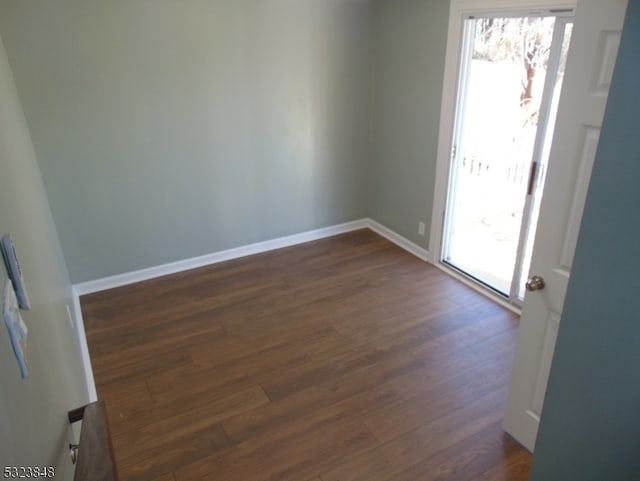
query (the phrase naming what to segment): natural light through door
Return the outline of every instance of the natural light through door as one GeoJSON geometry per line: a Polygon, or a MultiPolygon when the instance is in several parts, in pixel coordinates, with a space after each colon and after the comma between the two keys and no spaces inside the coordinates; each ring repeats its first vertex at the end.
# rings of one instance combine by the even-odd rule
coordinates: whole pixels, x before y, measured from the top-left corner
{"type": "Polygon", "coordinates": [[[560,12],[548,15],[475,16],[465,19],[449,180],[441,260],[508,298],[511,302],[519,304],[524,296],[523,281],[527,276],[542,190],[571,30],[571,19],[560,12]]]}

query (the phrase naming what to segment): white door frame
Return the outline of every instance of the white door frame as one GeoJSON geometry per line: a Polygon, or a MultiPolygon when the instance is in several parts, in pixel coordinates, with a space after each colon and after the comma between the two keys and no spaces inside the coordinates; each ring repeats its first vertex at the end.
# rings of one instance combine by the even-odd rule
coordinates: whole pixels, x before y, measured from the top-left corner
{"type": "MultiPolygon", "coordinates": [[[[442,244],[447,196],[450,186],[451,147],[453,142],[456,100],[460,75],[459,69],[462,52],[462,38],[464,17],[473,14],[498,14],[518,10],[529,11],[534,14],[542,10],[557,10],[574,9],[577,1],[561,0],[554,2],[547,0],[452,0],[450,7],[440,120],[438,142],[436,171],[428,257],[429,262],[451,273],[469,285],[484,292],[485,290],[474,282],[469,281],[466,277],[456,274],[454,270],[447,267],[442,263],[442,244]]],[[[491,294],[487,289],[486,291],[493,299],[516,311],[520,310],[516,307],[510,304],[501,296],[491,294]]]]}

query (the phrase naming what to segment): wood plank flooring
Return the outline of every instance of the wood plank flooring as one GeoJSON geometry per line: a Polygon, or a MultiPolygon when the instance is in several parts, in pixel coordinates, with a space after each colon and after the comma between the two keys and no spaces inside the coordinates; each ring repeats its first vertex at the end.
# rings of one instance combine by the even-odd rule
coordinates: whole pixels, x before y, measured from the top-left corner
{"type": "Polygon", "coordinates": [[[99,398],[106,401],[117,461],[122,481],[180,481],[203,480],[238,481],[423,481],[445,480],[516,481],[527,480],[531,456],[502,431],[501,425],[515,342],[517,317],[368,230],[359,231],[82,297],[81,303],[99,398]]]}

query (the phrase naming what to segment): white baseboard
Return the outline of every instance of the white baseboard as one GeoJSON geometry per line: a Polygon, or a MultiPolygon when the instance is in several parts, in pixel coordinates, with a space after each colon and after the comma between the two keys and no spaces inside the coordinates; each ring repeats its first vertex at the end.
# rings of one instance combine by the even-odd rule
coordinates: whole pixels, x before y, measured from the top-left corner
{"type": "Polygon", "coordinates": [[[75,284],[74,287],[78,295],[84,295],[147,280],[192,269],[206,266],[246,256],[295,245],[369,227],[369,219],[362,219],[345,223],[247,245],[192,258],[99,279],[75,284]]]}
{"type": "Polygon", "coordinates": [[[428,261],[428,251],[383,225],[371,219],[367,219],[369,228],[381,236],[392,242],[398,246],[426,262],[428,261]]]}
{"type": "Polygon", "coordinates": [[[75,284],[74,289],[78,296],[93,293],[184,271],[251,255],[291,246],[361,229],[368,228],[424,261],[427,261],[428,251],[374,220],[367,218],[301,233],[251,244],[192,258],[94,280],[75,284]]]}
{"type": "Polygon", "coordinates": [[[87,390],[88,402],[92,402],[97,401],[97,393],[91,363],[86,336],[81,308],[79,300],[79,295],[75,287],[72,287],[72,291],[73,311],[76,333],[80,351],[87,390]]]}

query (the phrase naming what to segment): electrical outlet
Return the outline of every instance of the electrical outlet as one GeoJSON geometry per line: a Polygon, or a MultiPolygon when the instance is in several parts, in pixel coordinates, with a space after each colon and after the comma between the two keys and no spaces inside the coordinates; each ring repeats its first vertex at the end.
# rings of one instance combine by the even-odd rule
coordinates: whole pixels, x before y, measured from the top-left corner
{"type": "Polygon", "coordinates": [[[425,234],[425,229],[426,227],[424,222],[419,222],[418,227],[418,233],[420,236],[424,236],[425,234]]]}
{"type": "Polygon", "coordinates": [[[72,314],[71,313],[70,307],[67,303],[66,308],[66,310],[69,322],[72,329],[75,328],[72,314]]]}

